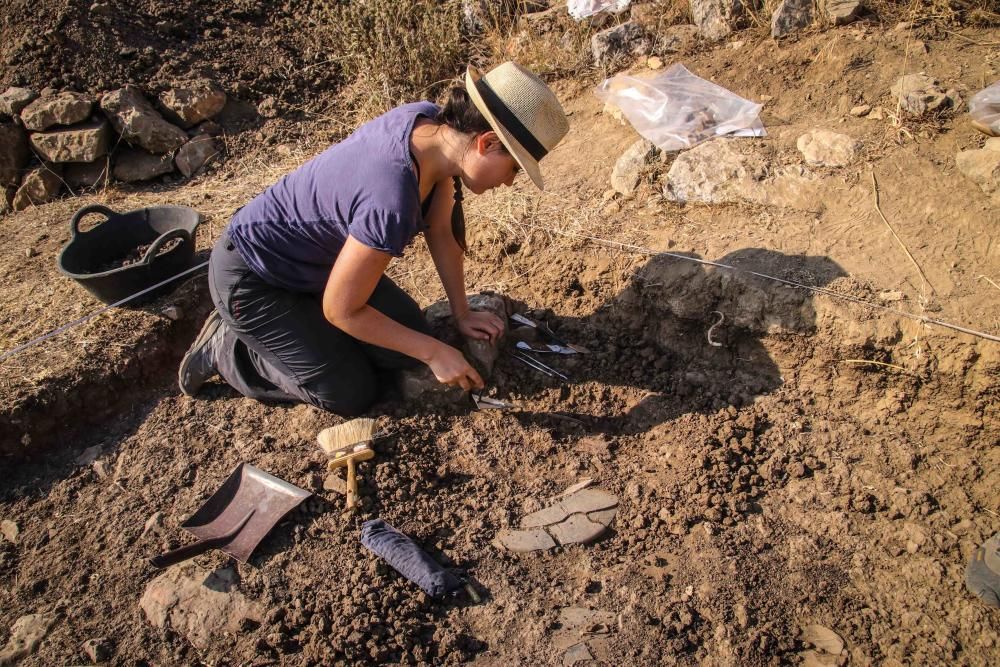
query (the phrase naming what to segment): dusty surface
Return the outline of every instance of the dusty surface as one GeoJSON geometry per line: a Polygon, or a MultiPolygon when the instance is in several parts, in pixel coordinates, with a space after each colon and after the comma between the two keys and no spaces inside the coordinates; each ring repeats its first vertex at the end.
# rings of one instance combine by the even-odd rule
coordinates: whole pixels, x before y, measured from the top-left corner
{"type": "MultiPolygon", "coordinates": [[[[636,135],[607,116],[589,90],[595,79],[560,82],[557,89],[571,111],[572,134],[546,161],[548,192],[541,196],[524,187],[479,198],[470,209],[469,289],[503,291],[594,354],[556,362],[572,379],[560,384],[501,357],[491,393],[519,404],[509,413],[408,407],[391,395],[373,412],[396,430],[361,469],[364,512],[349,523],[340,518],[341,497],[322,490],[324,464],[312,439],[337,419],[308,407],[261,406],[215,383],[197,401],[180,397],[172,380],[177,362],[208,307],[203,277],[142,309],[111,312],[0,364],[0,407],[7,451],[0,491],[0,518],[17,523],[17,542],[0,541],[0,643],[20,616],[55,612],[59,617],[26,665],[83,661],[83,641],[111,637],[115,664],[271,664],[394,663],[563,664],[567,647],[609,664],[775,664],[805,660],[805,629],[817,624],[843,638],[842,664],[991,664],[1000,662],[1000,615],[967,595],[961,579],[967,554],[1000,526],[1000,345],[878,310],[673,258],[644,256],[545,230],[584,234],[730,264],[999,335],[1000,291],[979,276],[1000,280],[997,208],[954,168],[955,153],[983,143],[961,113],[903,125],[848,116],[849,107],[864,102],[888,107],[888,90],[903,71],[927,70],[966,97],[997,77],[996,50],[941,33],[920,34],[929,52],[902,58],[914,36],[863,23],[778,45],[747,36],[739,51],[724,44],[684,60],[690,69],[753,99],[769,94],[763,117],[771,136],[759,142],[778,164],[797,163],[797,136],[816,127],[849,134],[862,141],[862,156],[842,170],[816,170],[808,207],[678,205],[660,200],[657,186],[646,183],[632,200],[606,200],[610,168],[636,135]],[[138,602],[155,576],[145,558],[187,540],[178,526],[244,460],[328,498],[283,524],[238,571],[237,588],[261,613],[209,641],[150,623],[138,602]],[[585,476],[621,499],[611,535],[592,545],[517,556],[496,549],[494,535],[585,476]],[[483,603],[429,600],[359,546],[358,521],[378,515],[408,533],[442,561],[466,572],[485,594],[483,603]],[[926,286],[874,209],[870,171],[876,173],[884,213],[927,276],[926,286]],[[574,626],[569,607],[609,612],[574,626]],[[185,315],[175,322],[160,313],[177,304],[185,315]],[[727,316],[708,344],[715,310],[727,316]]],[[[6,241],[0,248],[0,340],[5,351],[100,305],[54,269],[70,212],[93,199],[81,197],[2,219],[6,241]]],[[[107,191],[95,199],[121,209],[169,202],[197,206],[207,217],[198,245],[204,251],[245,198],[322,148],[315,142],[230,161],[220,172],[180,189],[107,191]]],[[[392,272],[423,304],[437,300],[441,291],[420,242],[392,272]]],[[[228,561],[217,553],[199,557],[185,573],[202,578],[228,561]]],[[[1000,39],[996,30],[968,33],[981,43],[1000,39]]]]}

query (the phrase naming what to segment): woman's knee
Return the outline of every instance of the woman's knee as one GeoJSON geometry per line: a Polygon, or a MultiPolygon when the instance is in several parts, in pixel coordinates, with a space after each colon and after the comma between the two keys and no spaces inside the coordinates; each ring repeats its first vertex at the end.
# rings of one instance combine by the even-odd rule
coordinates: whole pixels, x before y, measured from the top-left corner
{"type": "Polygon", "coordinates": [[[310,384],[304,388],[308,403],[323,410],[345,417],[352,417],[365,413],[374,403],[377,396],[377,389],[374,373],[370,373],[360,377],[326,379],[310,384]]]}

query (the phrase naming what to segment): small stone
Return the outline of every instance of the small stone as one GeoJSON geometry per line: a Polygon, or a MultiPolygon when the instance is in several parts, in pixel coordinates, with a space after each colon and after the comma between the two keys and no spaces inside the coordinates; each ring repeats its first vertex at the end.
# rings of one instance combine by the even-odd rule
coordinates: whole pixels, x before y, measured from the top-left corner
{"type": "Polygon", "coordinates": [[[956,157],[956,164],[960,172],[979,186],[984,193],[991,197],[994,203],[1000,204],[1000,138],[992,138],[987,140],[983,148],[959,152],[956,157]]]}
{"type": "Polygon", "coordinates": [[[861,0],[825,0],[825,12],[829,20],[835,25],[845,25],[851,23],[856,19],[862,8],[862,4],[861,0]]]}
{"type": "Polygon", "coordinates": [[[800,640],[805,643],[809,644],[824,652],[835,656],[840,654],[844,648],[844,643],[839,634],[824,626],[816,624],[805,626],[800,636],[800,640]]]}
{"type": "Polygon", "coordinates": [[[166,111],[167,118],[183,128],[188,128],[215,116],[222,110],[226,103],[226,94],[219,85],[208,79],[199,79],[194,81],[178,84],[162,93],[159,97],[159,101],[166,111]]]}
{"type": "Polygon", "coordinates": [[[323,484],[323,490],[332,491],[343,495],[347,495],[347,485],[345,480],[337,473],[330,473],[325,477],[323,484]]]}
{"type": "Polygon", "coordinates": [[[652,56],[646,59],[646,65],[648,69],[655,70],[661,69],[664,65],[663,61],[658,57],[652,56]]]}
{"type": "Polygon", "coordinates": [[[772,37],[776,39],[783,37],[807,27],[813,21],[814,0],[782,0],[772,15],[771,26],[772,37]]]}
{"type": "Polygon", "coordinates": [[[0,521],[0,532],[6,540],[14,544],[18,544],[19,534],[19,527],[14,521],[8,520],[0,521]]]}
{"type": "Polygon", "coordinates": [[[938,87],[937,81],[923,73],[904,75],[890,88],[894,100],[898,100],[902,109],[915,116],[920,116],[929,111],[936,110],[952,103],[952,99],[938,87]]]}
{"type": "Polygon", "coordinates": [[[75,460],[76,464],[82,466],[86,466],[91,464],[95,461],[102,451],[102,447],[99,445],[95,445],[85,449],[75,460]]]}
{"type": "Polygon", "coordinates": [[[164,308],[161,312],[162,315],[172,321],[180,321],[183,317],[183,311],[179,306],[171,305],[164,308]]]}
{"type": "Polygon", "coordinates": [[[157,511],[150,516],[146,521],[141,535],[144,536],[149,533],[159,533],[163,527],[164,513],[160,511],[157,511]]]}
{"type": "Polygon", "coordinates": [[[732,33],[736,23],[744,12],[744,6],[742,0],[690,0],[689,7],[693,22],[702,36],[708,40],[715,41],[722,39],[732,33]]]}
{"type": "Polygon", "coordinates": [[[110,642],[105,638],[96,638],[85,641],[82,646],[84,651],[93,664],[99,664],[106,661],[112,657],[112,648],[110,642]]]}
{"type": "Polygon", "coordinates": [[[170,154],[157,155],[141,150],[129,148],[123,148],[118,151],[113,171],[114,178],[127,182],[134,182],[151,180],[164,174],[170,174],[173,170],[173,160],[170,154]]]}
{"type": "Polygon", "coordinates": [[[635,21],[629,21],[620,25],[600,31],[591,37],[591,48],[594,60],[598,67],[610,66],[623,57],[632,57],[644,55],[649,51],[650,45],[649,40],[644,30],[635,21]]]}
{"type": "Polygon", "coordinates": [[[108,466],[106,462],[102,460],[98,460],[93,463],[92,467],[95,473],[99,479],[104,479],[109,475],[109,471],[108,466]]]}
{"type": "Polygon", "coordinates": [[[906,296],[903,292],[896,290],[883,290],[878,295],[879,300],[885,302],[897,302],[905,300],[906,296]]]}
{"type": "Polygon", "coordinates": [[[868,119],[875,120],[883,120],[885,117],[885,111],[883,107],[875,107],[867,116],[868,119]]]}
{"type": "Polygon", "coordinates": [[[816,166],[840,167],[849,164],[855,156],[857,143],[852,137],[822,129],[815,129],[798,137],[797,146],[808,165],[816,166]]]}
{"type": "Polygon", "coordinates": [[[644,171],[654,162],[660,154],[660,150],[656,146],[646,139],[639,139],[629,147],[617,161],[611,175],[611,187],[617,192],[624,195],[630,194],[638,187],[644,171]]]}
{"type": "Polygon", "coordinates": [[[17,619],[10,629],[10,635],[6,647],[0,651],[0,665],[13,664],[36,651],[41,642],[55,624],[58,617],[52,614],[30,614],[17,619]]]}
{"type": "Polygon", "coordinates": [[[21,119],[27,129],[33,131],[42,131],[57,125],[71,125],[85,120],[89,118],[94,107],[94,100],[89,96],[72,92],[65,92],[52,96],[38,98],[25,107],[20,114],[21,119]]]}
{"type": "Polygon", "coordinates": [[[192,139],[179,149],[175,158],[177,169],[186,177],[190,177],[206,166],[220,155],[220,149],[215,139],[206,134],[198,136],[192,139]]]}
{"type": "Polygon", "coordinates": [[[856,117],[862,117],[868,115],[872,109],[871,105],[867,104],[863,104],[852,107],[850,111],[850,115],[856,117]]]}
{"type": "Polygon", "coordinates": [[[22,181],[13,201],[13,208],[17,211],[23,210],[31,206],[35,206],[50,202],[58,196],[62,189],[61,168],[58,164],[42,165],[28,172],[22,181]]]}
{"type": "Polygon", "coordinates": [[[38,97],[38,93],[28,88],[12,87],[6,90],[3,94],[0,94],[0,117],[11,117],[18,116],[22,110],[38,97]]]}
{"type": "Polygon", "coordinates": [[[29,259],[36,255],[37,253],[34,249],[29,247],[30,248],[25,248],[24,254],[25,258],[29,259]]]}
{"type": "Polygon", "coordinates": [[[496,539],[504,548],[517,553],[524,553],[539,550],[545,550],[553,548],[557,545],[550,535],[544,530],[540,528],[525,530],[514,530],[504,529],[499,532],[496,539]]]}

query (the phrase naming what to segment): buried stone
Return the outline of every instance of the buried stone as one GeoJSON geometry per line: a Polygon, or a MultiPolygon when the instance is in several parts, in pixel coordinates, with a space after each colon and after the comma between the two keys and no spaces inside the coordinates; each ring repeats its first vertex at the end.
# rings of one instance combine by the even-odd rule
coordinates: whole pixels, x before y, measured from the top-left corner
{"type": "Polygon", "coordinates": [[[497,535],[495,543],[510,551],[518,553],[550,549],[560,545],[589,544],[606,533],[617,511],[618,500],[616,496],[597,488],[587,488],[561,499],[550,506],[527,515],[522,520],[520,529],[503,529],[497,535]]]}

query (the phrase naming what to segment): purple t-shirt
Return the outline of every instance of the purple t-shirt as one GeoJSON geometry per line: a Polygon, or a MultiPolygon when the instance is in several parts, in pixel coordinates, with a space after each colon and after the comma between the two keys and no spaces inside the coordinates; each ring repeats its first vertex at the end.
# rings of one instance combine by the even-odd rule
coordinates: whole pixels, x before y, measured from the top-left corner
{"type": "Polygon", "coordinates": [[[418,184],[409,147],[413,128],[418,116],[435,117],[440,109],[430,102],[418,102],[399,107],[365,124],[348,137],[284,177],[248,203],[234,215],[228,226],[230,237],[248,266],[266,281],[276,286],[295,291],[317,293],[323,291],[333,264],[348,235],[365,245],[398,257],[424,226],[418,184]]]}

